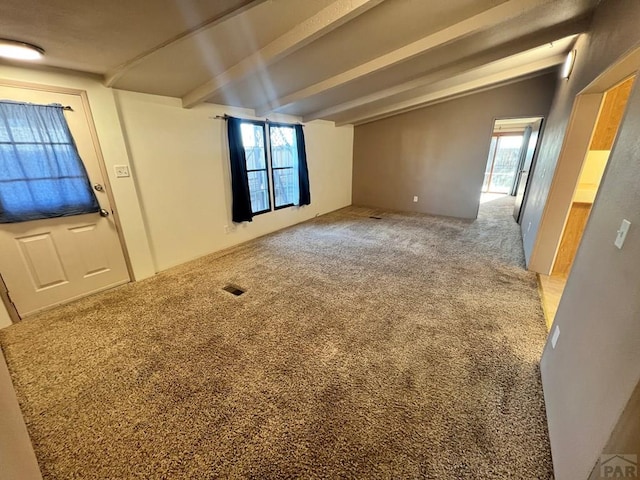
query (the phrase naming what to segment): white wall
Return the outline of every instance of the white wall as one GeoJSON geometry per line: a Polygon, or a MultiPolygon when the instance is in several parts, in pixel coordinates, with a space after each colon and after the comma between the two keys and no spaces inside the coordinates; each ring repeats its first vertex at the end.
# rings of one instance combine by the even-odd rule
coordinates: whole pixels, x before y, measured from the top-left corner
{"type": "MultiPolygon", "coordinates": [[[[183,109],[179,99],[124,91],[115,91],[115,97],[127,143],[156,267],[158,271],[306,220],[351,204],[351,191],[353,127],[335,127],[333,123],[318,121],[306,124],[305,131],[311,188],[311,205],[300,208],[292,207],[254,217],[253,222],[234,225],[231,220],[231,196],[228,152],[225,120],[211,118],[226,113],[252,119],[253,111],[208,104],[191,109],[183,109]]],[[[269,116],[275,120],[296,122],[297,118],[282,116],[269,116]]]]}
{"type": "Polygon", "coordinates": [[[0,480],[41,480],[42,478],[38,465],[19,406],[4,356],[0,349],[0,480]]]}

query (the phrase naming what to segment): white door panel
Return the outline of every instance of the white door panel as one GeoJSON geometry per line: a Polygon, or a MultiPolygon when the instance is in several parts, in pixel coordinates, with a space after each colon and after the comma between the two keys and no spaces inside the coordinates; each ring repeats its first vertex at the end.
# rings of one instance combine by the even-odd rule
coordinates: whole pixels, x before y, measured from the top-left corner
{"type": "Polygon", "coordinates": [[[15,238],[20,248],[20,254],[35,289],[39,291],[69,282],[63,267],[61,258],[53,240],[51,232],[44,232],[36,234],[23,236],[15,238]]]}
{"type": "MultiPolygon", "coordinates": [[[[105,217],[95,213],[7,224],[0,224],[0,271],[12,299],[21,315],[25,316],[58,304],[124,283],[130,280],[121,244],[112,215],[105,217]]],[[[92,137],[89,118],[80,95],[65,93],[56,93],[5,86],[0,86],[0,100],[10,100],[40,104],[58,103],[71,106],[73,110],[65,112],[65,117],[92,185],[104,185],[104,180],[100,166],[98,148],[92,137]]],[[[111,207],[105,188],[95,192],[101,208],[110,213],[111,207]]]]}

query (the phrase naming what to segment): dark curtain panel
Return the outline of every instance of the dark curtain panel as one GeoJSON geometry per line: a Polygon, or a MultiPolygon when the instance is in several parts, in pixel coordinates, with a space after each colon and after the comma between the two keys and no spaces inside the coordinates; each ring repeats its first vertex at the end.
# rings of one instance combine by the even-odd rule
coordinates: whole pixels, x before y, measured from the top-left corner
{"type": "Polygon", "coordinates": [[[241,126],[242,120],[230,116],[227,121],[232,187],[232,218],[233,222],[239,223],[247,221],[252,221],[253,216],[251,207],[250,192],[247,172],[245,152],[242,139],[241,126]]]}
{"type": "Polygon", "coordinates": [[[304,133],[302,125],[295,125],[298,161],[299,193],[299,201],[298,205],[308,205],[311,203],[310,194],[310,187],[308,169],[304,133]]]}
{"type": "Polygon", "coordinates": [[[99,212],[99,206],[85,169],[66,121],[62,105],[38,105],[1,101],[0,106],[0,223],[11,223],[99,212]]]}

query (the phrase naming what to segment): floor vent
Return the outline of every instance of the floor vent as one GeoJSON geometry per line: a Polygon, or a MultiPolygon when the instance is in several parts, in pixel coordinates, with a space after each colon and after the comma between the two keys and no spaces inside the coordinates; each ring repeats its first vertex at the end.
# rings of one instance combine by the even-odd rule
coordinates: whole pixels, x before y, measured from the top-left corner
{"type": "Polygon", "coordinates": [[[245,291],[245,290],[237,286],[231,284],[227,284],[229,285],[226,285],[222,288],[223,290],[232,294],[236,296],[239,296],[246,292],[245,291]]]}
{"type": "Polygon", "coordinates": [[[383,219],[381,218],[383,217],[376,216],[369,216],[369,218],[379,220],[383,219]]]}

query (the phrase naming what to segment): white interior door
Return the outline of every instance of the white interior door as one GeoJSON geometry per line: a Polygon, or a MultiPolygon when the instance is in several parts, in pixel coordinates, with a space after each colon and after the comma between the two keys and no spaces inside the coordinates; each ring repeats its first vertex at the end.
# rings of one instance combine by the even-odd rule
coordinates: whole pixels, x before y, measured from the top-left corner
{"type": "Polygon", "coordinates": [[[98,146],[91,135],[90,117],[79,94],[48,92],[8,86],[0,86],[0,100],[9,100],[39,104],[58,103],[73,108],[65,113],[65,117],[90,181],[95,188],[96,197],[105,216],[95,213],[20,222],[0,224],[0,271],[12,300],[21,316],[27,316],[43,309],[125,283],[130,279],[99,162],[98,146]]]}

